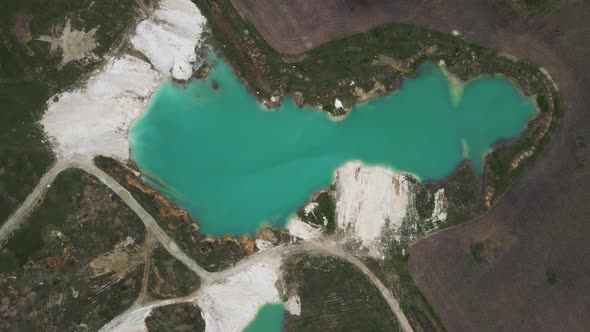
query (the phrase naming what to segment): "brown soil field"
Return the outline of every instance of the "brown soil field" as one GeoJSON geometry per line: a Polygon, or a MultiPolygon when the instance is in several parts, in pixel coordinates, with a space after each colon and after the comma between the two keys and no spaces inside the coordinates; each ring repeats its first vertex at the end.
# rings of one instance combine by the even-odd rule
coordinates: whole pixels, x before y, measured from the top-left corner
{"type": "Polygon", "coordinates": [[[402,18],[407,22],[445,31],[455,29],[464,33],[464,38],[487,47],[495,48],[545,67],[551,74],[559,86],[564,99],[565,113],[562,126],[540,160],[515,183],[491,211],[477,221],[425,238],[413,245],[410,254],[410,269],[416,283],[426,296],[450,331],[483,330],[587,330],[590,326],[590,317],[582,313],[590,311],[590,272],[590,245],[586,237],[590,230],[590,169],[579,161],[589,159],[590,151],[584,142],[590,142],[590,101],[585,95],[590,87],[590,64],[587,60],[590,55],[589,23],[590,3],[579,3],[527,18],[521,18],[507,10],[500,10],[484,1],[467,1],[455,1],[454,7],[437,2],[423,7],[411,18],[402,18]],[[484,242],[484,262],[477,264],[470,253],[470,245],[480,241],[484,242]]]}
{"type": "Polygon", "coordinates": [[[383,0],[329,0],[325,1],[309,0],[290,1],[286,0],[231,0],[242,16],[252,23],[270,45],[282,54],[293,55],[303,53],[328,41],[357,32],[364,32],[375,26],[391,22],[395,15],[393,15],[395,5],[393,1],[383,0]]]}
{"type": "Polygon", "coordinates": [[[436,0],[359,1],[331,0],[322,1],[250,0],[231,0],[243,16],[253,23],[270,45],[284,55],[296,55],[331,39],[361,31],[386,22],[409,23],[440,31],[459,31],[462,38],[480,45],[502,51],[545,67],[558,84],[563,97],[565,112],[561,127],[541,158],[511,187],[497,205],[479,220],[423,238],[411,247],[409,267],[416,283],[450,331],[497,330],[586,330],[590,327],[590,317],[583,314],[590,311],[590,266],[590,242],[585,238],[590,229],[590,169],[587,165],[590,153],[590,100],[586,95],[590,88],[590,22],[590,3],[579,1],[556,10],[541,11],[533,15],[520,16],[501,0],[456,0],[452,2],[436,0]],[[473,243],[483,243],[483,261],[478,264],[470,250],[473,243]]]}

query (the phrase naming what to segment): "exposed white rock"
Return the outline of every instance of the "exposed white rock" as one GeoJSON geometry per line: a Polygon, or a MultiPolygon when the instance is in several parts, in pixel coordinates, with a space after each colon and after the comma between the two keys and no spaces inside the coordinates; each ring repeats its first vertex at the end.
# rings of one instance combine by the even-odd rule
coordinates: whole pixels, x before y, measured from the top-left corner
{"type": "Polygon", "coordinates": [[[196,61],[195,47],[199,42],[205,19],[198,9],[190,0],[161,0],[159,7],[154,13],[152,18],[142,21],[137,27],[135,35],[131,40],[132,45],[147,57],[157,70],[163,73],[171,73],[173,78],[187,80],[192,74],[192,63],[196,61]]]}
{"type": "Polygon", "coordinates": [[[412,185],[404,175],[398,174],[387,168],[377,166],[373,167],[364,166],[361,162],[349,162],[336,171],[336,212],[337,226],[361,242],[363,246],[372,249],[371,253],[378,255],[379,241],[382,237],[384,230],[396,231],[400,228],[413,200],[412,185]]]}
{"type": "Polygon", "coordinates": [[[337,109],[345,108],[344,107],[342,103],[338,98],[336,98],[334,103],[334,107],[337,109]]]}
{"type": "Polygon", "coordinates": [[[253,320],[261,306],[267,303],[281,303],[278,291],[275,285],[278,279],[281,260],[279,256],[273,256],[254,264],[247,269],[227,278],[224,282],[205,286],[200,292],[196,302],[201,309],[206,325],[206,331],[241,331],[253,320]]]}
{"type": "Polygon", "coordinates": [[[256,239],[255,242],[255,244],[257,248],[259,251],[263,251],[273,246],[271,242],[261,239],[256,239]]]}
{"type": "Polygon", "coordinates": [[[434,197],[434,206],[432,214],[429,220],[444,222],[447,218],[447,200],[444,191],[444,187],[435,192],[434,197]]]}
{"type": "Polygon", "coordinates": [[[298,218],[294,216],[288,223],[286,228],[288,229],[291,235],[299,238],[305,240],[310,240],[319,238],[322,234],[321,230],[310,225],[304,222],[298,218]]]}
{"type": "Polygon", "coordinates": [[[128,159],[129,147],[127,136],[128,130],[134,121],[143,113],[147,106],[148,100],[159,84],[161,77],[159,73],[151,69],[149,64],[134,57],[127,56],[116,59],[112,59],[98,75],[89,79],[86,87],[60,94],[57,101],[50,100],[41,122],[47,134],[52,140],[58,157],[65,158],[75,155],[103,155],[110,156],[123,160],[128,159]]]}
{"type": "Polygon", "coordinates": [[[91,156],[104,155],[127,161],[129,157],[128,130],[136,119],[146,110],[149,99],[164,77],[170,74],[177,79],[188,79],[192,73],[191,62],[196,60],[195,46],[199,41],[205,19],[194,4],[189,0],[162,0],[152,19],[142,21],[138,26],[132,41],[133,45],[151,61],[156,70],[148,63],[140,59],[127,55],[117,58],[107,59],[107,64],[98,74],[87,81],[85,87],[60,94],[57,101],[50,100],[41,122],[47,134],[51,139],[58,158],[65,158],[77,155],[91,156]]]}
{"type": "Polygon", "coordinates": [[[304,211],[305,215],[308,215],[314,211],[319,205],[317,202],[311,202],[304,207],[304,211]]]}
{"type": "Polygon", "coordinates": [[[291,314],[296,316],[300,316],[301,314],[301,305],[300,298],[298,295],[294,295],[290,297],[289,298],[285,304],[285,307],[287,311],[291,314]]]}

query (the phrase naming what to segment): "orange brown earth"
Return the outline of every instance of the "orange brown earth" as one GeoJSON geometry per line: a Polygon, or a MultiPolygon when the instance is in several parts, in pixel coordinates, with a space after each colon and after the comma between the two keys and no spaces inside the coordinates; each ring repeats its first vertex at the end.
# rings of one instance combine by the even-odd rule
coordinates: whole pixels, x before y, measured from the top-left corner
{"type": "Polygon", "coordinates": [[[123,164],[113,159],[101,156],[95,158],[94,163],[103,170],[114,178],[129,191],[154,218],[159,225],[187,254],[198,262],[205,269],[211,271],[219,271],[231,266],[240,260],[255,253],[255,240],[246,236],[237,237],[233,236],[228,236],[220,238],[211,238],[201,233],[197,221],[190,216],[186,211],[178,207],[164,196],[144,183],[137,175],[137,167],[131,162],[123,164]]]}
{"type": "Polygon", "coordinates": [[[415,282],[432,305],[449,331],[490,330],[586,330],[590,325],[590,317],[583,314],[590,311],[590,268],[586,258],[590,256],[590,245],[586,237],[590,229],[590,170],[587,162],[590,158],[590,100],[586,97],[590,87],[590,64],[587,60],[590,53],[589,3],[564,1],[561,8],[554,7],[525,15],[509,6],[510,1],[497,0],[417,1],[291,1],[231,0],[242,15],[256,27],[267,42],[283,55],[299,55],[332,39],[357,32],[388,22],[407,23],[431,29],[448,32],[455,30],[466,40],[516,56],[546,68],[558,85],[563,98],[564,113],[560,128],[542,156],[507,192],[491,210],[477,221],[432,235],[417,242],[411,247],[409,267],[415,282]],[[473,257],[474,244],[481,244],[480,263],[473,257]]]}

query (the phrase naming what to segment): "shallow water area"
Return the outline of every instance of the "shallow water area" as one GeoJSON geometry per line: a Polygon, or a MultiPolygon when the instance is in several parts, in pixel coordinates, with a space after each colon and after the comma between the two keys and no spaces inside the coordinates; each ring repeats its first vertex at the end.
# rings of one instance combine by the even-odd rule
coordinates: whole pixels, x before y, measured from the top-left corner
{"type": "Polygon", "coordinates": [[[132,158],[146,175],[146,180],[191,213],[198,221],[203,233],[214,236],[252,234],[262,225],[283,226],[288,217],[304,205],[313,193],[331,185],[335,169],[352,160],[360,160],[369,165],[382,165],[400,172],[412,173],[422,180],[440,180],[451,174],[464,159],[470,159],[477,172],[481,172],[484,155],[495,142],[519,136],[536,112],[530,97],[523,96],[509,80],[499,77],[482,77],[464,83],[460,97],[452,95],[450,81],[440,68],[431,63],[423,64],[417,78],[404,81],[399,91],[389,96],[378,98],[354,107],[343,121],[333,121],[327,113],[319,112],[306,107],[299,108],[289,98],[278,109],[268,110],[257,103],[223,60],[214,58],[214,69],[205,80],[191,82],[185,88],[166,82],[153,98],[151,108],[132,128],[129,134],[132,158]]]}
{"type": "Polygon", "coordinates": [[[284,304],[275,304],[269,303],[261,307],[253,321],[242,331],[245,332],[281,332],[284,324],[285,316],[285,308],[284,304]]]}

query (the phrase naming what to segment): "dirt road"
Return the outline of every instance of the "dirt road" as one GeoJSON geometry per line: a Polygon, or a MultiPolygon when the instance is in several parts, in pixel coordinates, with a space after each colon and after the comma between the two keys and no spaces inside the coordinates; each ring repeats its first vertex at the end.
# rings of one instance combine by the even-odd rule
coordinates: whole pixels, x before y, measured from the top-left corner
{"type": "Polygon", "coordinates": [[[168,252],[194,272],[204,281],[211,280],[211,273],[202,268],[185,253],[181,250],[172,238],[160,228],[155,220],[133,197],[127,190],[109,175],[104,172],[94,165],[91,159],[80,157],[76,157],[66,160],[58,161],[41,179],[38,185],[31,193],[24,202],[4,224],[0,229],[0,243],[6,240],[26,219],[32,211],[43,198],[46,192],[59,173],[68,168],[78,168],[96,177],[114,192],[138,215],[148,231],[153,236],[159,241],[168,252]]]}
{"type": "MultiPolygon", "coordinates": [[[[43,198],[48,189],[59,173],[68,168],[77,168],[87,172],[97,178],[114,192],[140,217],[151,237],[155,238],[172,255],[199,276],[202,281],[202,287],[223,281],[232,276],[246,270],[254,264],[279,256],[285,256],[297,254],[313,254],[337,257],[351,264],[364,274],[379,291],[388,304],[392,312],[396,317],[402,331],[407,332],[412,331],[412,327],[393,294],[363,263],[351,254],[330,243],[322,241],[304,242],[300,244],[292,244],[271,248],[248,257],[229,269],[214,273],[204,270],[179,247],[159,226],[155,220],[134,198],[126,189],[110,176],[94,165],[91,159],[79,157],[58,161],[42,178],[38,185],[19,208],[4,224],[0,229],[0,243],[8,238],[25,220],[43,198]]],[[[100,331],[110,331],[117,328],[121,323],[129,324],[140,318],[152,308],[169,304],[193,301],[200,295],[198,290],[189,296],[145,304],[138,301],[131,307],[103,327],[100,331]]]]}

